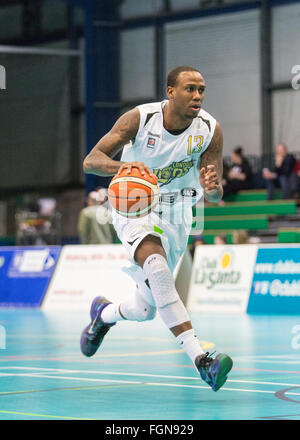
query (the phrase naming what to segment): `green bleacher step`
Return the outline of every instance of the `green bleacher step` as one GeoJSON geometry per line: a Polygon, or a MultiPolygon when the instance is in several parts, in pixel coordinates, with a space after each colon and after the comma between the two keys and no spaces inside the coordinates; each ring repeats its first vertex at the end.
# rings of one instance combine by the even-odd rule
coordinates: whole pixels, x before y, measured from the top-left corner
{"type": "MultiPolygon", "coordinates": [[[[203,231],[203,233],[198,235],[202,235],[207,245],[208,244],[214,244],[215,235],[216,236],[225,236],[228,244],[232,244],[233,242],[233,230],[210,230],[208,231],[203,231]]],[[[196,235],[190,235],[188,240],[188,244],[193,244],[195,236],[196,235]]]]}
{"type": "MultiPolygon", "coordinates": [[[[226,197],[226,201],[254,201],[267,200],[267,190],[261,189],[257,190],[242,190],[237,193],[238,194],[233,194],[226,197]]],[[[282,198],[282,194],[280,190],[275,190],[274,194],[274,198],[276,199],[280,199],[282,198]]]]}
{"type": "Polygon", "coordinates": [[[300,228],[281,228],[278,230],[277,239],[280,244],[281,243],[300,243],[300,228]]]}
{"type": "MultiPolygon", "coordinates": [[[[240,215],[232,216],[228,215],[223,217],[217,217],[205,216],[204,223],[204,230],[219,229],[246,229],[250,230],[267,229],[268,227],[268,215],[240,215]]],[[[196,220],[193,224],[193,230],[202,229],[203,223],[196,220]]]]}
{"type": "MultiPolygon", "coordinates": [[[[295,200],[281,200],[279,201],[263,201],[241,202],[231,202],[227,203],[223,206],[214,205],[210,206],[205,206],[204,211],[204,216],[243,215],[256,215],[261,214],[286,215],[297,214],[297,204],[295,200]]],[[[194,211],[194,216],[198,217],[202,215],[203,211],[202,207],[196,207],[194,211]]]]}

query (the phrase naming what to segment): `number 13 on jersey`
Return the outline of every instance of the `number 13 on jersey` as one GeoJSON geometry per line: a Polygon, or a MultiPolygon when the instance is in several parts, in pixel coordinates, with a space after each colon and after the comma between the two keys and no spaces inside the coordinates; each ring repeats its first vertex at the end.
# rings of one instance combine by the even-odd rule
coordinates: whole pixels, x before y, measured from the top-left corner
{"type": "Polygon", "coordinates": [[[204,139],[205,138],[201,135],[194,136],[194,143],[196,143],[196,145],[193,149],[192,147],[193,137],[191,134],[189,137],[188,135],[188,147],[187,154],[190,155],[193,153],[198,153],[201,151],[204,139]]]}

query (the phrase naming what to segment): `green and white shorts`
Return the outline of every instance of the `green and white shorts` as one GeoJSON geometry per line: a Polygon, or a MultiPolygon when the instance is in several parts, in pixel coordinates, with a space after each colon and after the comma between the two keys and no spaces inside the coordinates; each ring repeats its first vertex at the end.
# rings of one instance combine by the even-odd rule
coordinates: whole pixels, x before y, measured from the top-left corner
{"type": "Polygon", "coordinates": [[[168,266],[173,273],[180,258],[186,249],[191,228],[192,220],[191,215],[187,215],[188,218],[178,224],[172,224],[154,212],[152,212],[143,217],[133,218],[128,219],[120,215],[113,211],[112,216],[113,220],[113,224],[119,238],[126,249],[130,256],[131,267],[125,269],[125,272],[129,274],[138,284],[145,281],[145,277],[143,272],[139,265],[134,260],[135,251],[143,239],[148,235],[153,235],[160,238],[167,257],[168,266]]]}

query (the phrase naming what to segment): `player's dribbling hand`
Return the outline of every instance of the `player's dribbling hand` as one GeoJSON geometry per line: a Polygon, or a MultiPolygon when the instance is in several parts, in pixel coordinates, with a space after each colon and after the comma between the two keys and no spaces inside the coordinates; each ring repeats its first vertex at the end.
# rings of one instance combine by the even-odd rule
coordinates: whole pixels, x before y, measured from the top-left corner
{"type": "Polygon", "coordinates": [[[146,172],[147,173],[151,176],[154,176],[149,167],[143,162],[127,162],[123,164],[122,164],[119,169],[117,173],[117,175],[121,173],[122,171],[127,169],[127,174],[131,173],[132,168],[138,168],[143,176],[146,172]]]}
{"type": "Polygon", "coordinates": [[[217,190],[219,185],[216,170],[214,165],[208,165],[206,168],[204,167],[200,169],[200,184],[204,190],[205,193],[208,194],[213,193],[217,190]]]}

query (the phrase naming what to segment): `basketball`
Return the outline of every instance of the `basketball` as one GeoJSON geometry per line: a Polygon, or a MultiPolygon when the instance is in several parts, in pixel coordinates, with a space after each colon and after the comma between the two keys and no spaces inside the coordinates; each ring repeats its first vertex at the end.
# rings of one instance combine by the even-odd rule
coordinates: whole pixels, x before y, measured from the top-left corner
{"type": "Polygon", "coordinates": [[[113,209],[119,214],[128,218],[140,217],[149,214],[159,201],[159,196],[160,192],[156,176],[151,176],[148,174],[142,175],[140,170],[137,168],[133,168],[129,174],[126,168],[119,174],[114,176],[108,188],[108,199],[113,209]]]}

